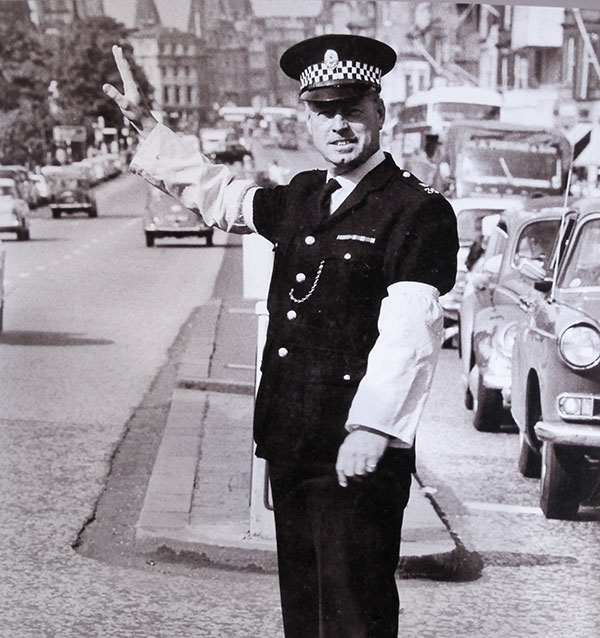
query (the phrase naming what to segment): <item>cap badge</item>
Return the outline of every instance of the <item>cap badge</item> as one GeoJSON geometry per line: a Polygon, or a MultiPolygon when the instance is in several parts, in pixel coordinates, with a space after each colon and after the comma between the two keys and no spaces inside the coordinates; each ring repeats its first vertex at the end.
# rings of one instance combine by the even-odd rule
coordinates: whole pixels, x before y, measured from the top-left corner
{"type": "Polygon", "coordinates": [[[337,65],[339,61],[339,57],[337,52],[333,49],[329,49],[325,52],[324,59],[324,63],[328,69],[333,70],[337,65]]]}

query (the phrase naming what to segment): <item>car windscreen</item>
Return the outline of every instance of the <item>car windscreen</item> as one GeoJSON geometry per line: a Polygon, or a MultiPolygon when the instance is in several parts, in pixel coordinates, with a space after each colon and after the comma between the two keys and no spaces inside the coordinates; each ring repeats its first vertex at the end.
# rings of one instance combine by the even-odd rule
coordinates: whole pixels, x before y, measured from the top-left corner
{"type": "Polygon", "coordinates": [[[14,187],[10,185],[0,185],[0,196],[5,196],[16,197],[17,195],[16,191],[14,187]]]}
{"type": "Polygon", "coordinates": [[[536,262],[547,270],[551,261],[560,225],[560,219],[544,219],[534,221],[526,225],[521,231],[515,245],[515,252],[513,256],[513,265],[518,267],[525,261],[536,262]]]}
{"type": "Polygon", "coordinates": [[[498,139],[469,140],[458,156],[456,177],[475,184],[490,185],[498,185],[503,184],[515,187],[525,187],[555,190],[561,187],[562,166],[560,150],[555,146],[547,144],[537,144],[524,141],[509,141],[498,139]]]}
{"type": "Polygon", "coordinates": [[[600,217],[585,222],[574,238],[574,246],[567,263],[558,282],[558,286],[562,288],[575,289],[582,287],[600,287],[600,217]]]}

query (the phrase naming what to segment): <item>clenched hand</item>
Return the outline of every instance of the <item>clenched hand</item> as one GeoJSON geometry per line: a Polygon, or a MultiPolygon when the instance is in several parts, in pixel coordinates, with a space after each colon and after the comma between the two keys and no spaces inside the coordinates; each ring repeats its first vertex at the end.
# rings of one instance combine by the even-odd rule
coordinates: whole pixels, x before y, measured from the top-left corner
{"type": "Polygon", "coordinates": [[[357,429],[348,434],[339,449],[336,464],[336,470],[339,484],[343,487],[347,486],[349,478],[363,476],[374,471],[378,463],[389,444],[389,439],[386,435],[364,430],[357,429]]]}

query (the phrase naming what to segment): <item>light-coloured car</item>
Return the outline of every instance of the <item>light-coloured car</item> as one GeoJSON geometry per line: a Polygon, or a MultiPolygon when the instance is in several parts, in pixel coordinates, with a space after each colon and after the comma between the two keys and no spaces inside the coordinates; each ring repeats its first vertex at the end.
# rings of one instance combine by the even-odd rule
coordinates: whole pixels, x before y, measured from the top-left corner
{"type": "Polygon", "coordinates": [[[213,228],[206,225],[202,219],[192,211],[183,206],[173,198],[154,187],[149,186],[147,192],[146,213],[144,223],[144,228],[146,247],[153,247],[156,239],[168,237],[180,238],[193,237],[205,238],[208,246],[213,246],[213,228]]]}
{"type": "Polygon", "coordinates": [[[30,239],[29,216],[30,209],[26,201],[20,197],[17,185],[13,179],[9,178],[0,178],[0,233],[15,233],[18,240],[22,241],[30,239]]]}
{"type": "Polygon", "coordinates": [[[2,245],[2,241],[0,239],[0,334],[3,329],[4,303],[4,283],[5,261],[5,253],[4,249],[2,245]]]}
{"type": "Polygon", "coordinates": [[[26,202],[31,209],[40,203],[38,194],[34,183],[30,178],[29,172],[25,167],[17,165],[0,165],[0,178],[6,178],[13,179],[17,187],[18,196],[26,202]]]}
{"type": "Polygon", "coordinates": [[[529,266],[534,263],[548,267],[560,225],[562,208],[547,206],[556,199],[532,200],[525,205],[503,212],[491,233],[484,253],[469,274],[459,312],[462,377],[465,389],[465,406],[473,411],[473,424],[478,431],[497,432],[503,425],[509,422],[512,346],[518,325],[525,320],[527,310],[537,297],[541,296],[528,273],[529,266]]]}
{"type": "Polygon", "coordinates": [[[540,295],[528,309],[528,317],[517,333],[513,351],[511,410],[520,432],[519,471],[528,478],[541,476],[540,505],[547,518],[571,519],[575,517],[584,496],[585,477],[594,475],[587,470],[600,462],[600,198],[577,201],[564,216],[558,254],[554,259],[558,266],[553,273],[542,268],[530,271],[540,295]]]}
{"type": "Polygon", "coordinates": [[[493,197],[468,197],[449,200],[457,218],[457,223],[459,242],[459,249],[457,257],[457,271],[456,282],[451,291],[439,298],[444,314],[444,345],[449,346],[458,345],[458,334],[459,330],[458,319],[460,305],[464,291],[467,273],[475,250],[486,242],[491,229],[497,220],[500,213],[507,208],[517,205],[522,199],[503,197],[493,197]]]}

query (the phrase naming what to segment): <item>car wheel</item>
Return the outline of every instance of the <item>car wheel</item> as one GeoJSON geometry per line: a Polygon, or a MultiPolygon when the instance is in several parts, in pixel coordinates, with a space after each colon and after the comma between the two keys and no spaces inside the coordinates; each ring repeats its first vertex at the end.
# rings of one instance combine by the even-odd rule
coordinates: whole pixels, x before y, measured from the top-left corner
{"type": "Polygon", "coordinates": [[[96,208],[92,208],[89,212],[89,217],[92,218],[96,218],[98,215],[97,209],[96,208]]]}
{"type": "Polygon", "coordinates": [[[153,234],[148,232],[145,233],[145,238],[146,246],[149,247],[153,247],[154,245],[154,241],[155,239],[153,234]]]}
{"type": "Polygon", "coordinates": [[[17,231],[17,240],[20,241],[26,241],[30,240],[30,233],[28,228],[24,228],[17,231]]]}
{"type": "Polygon", "coordinates": [[[56,219],[60,218],[61,212],[58,210],[52,210],[52,218],[54,219],[56,219]]]}
{"type": "Polygon", "coordinates": [[[210,233],[206,235],[206,245],[210,247],[211,246],[213,246],[213,234],[211,231],[210,233]]]}
{"type": "Polygon", "coordinates": [[[518,461],[518,468],[520,473],[527,478],[540,478],[541,472],[541,457],[539,453],[530,446],[523,432],[520,429],[519,434],[519,439],[520,447],[518,461]]]}
{"type": "Polygon", "coordinates": [[[481,432],[495,432],[499,431],[503,418],[504,413],[502,395],[500,390],[488,388],[484,386],[482,377],[479,373],[477,388],[477,398],[474,407],[474,413],[473,422],[475,429],[481,432]]]}
{"type": "Polygon", "coordinates": [[[581,496],[581,484],[583,459],[582,454],[575,449],[567,446],[559,446],[545,441],[542,446],[542,460],[540,506],[546,518],[566,520],[575,518],[578,510],[581,496]]]}

